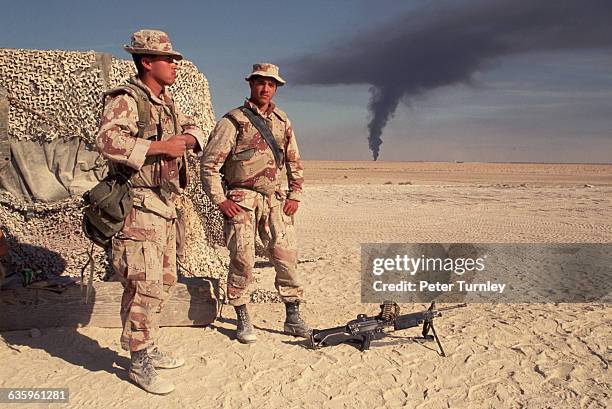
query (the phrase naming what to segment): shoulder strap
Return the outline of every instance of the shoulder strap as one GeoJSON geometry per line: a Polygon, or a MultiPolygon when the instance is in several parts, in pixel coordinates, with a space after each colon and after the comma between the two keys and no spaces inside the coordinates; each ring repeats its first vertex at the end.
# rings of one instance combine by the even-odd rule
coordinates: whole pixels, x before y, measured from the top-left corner
{"type": "Polygon", "coordinates": [[[183,133],[183,130],[179,123],[178,118],[177,108],[175,103],[172,97],[170,97],[171,103],[169,106],[173,122],[175,133],[178,134],[183,133]]]}
{"type": "Polygon", "coordinates": [[[149,98],[146,92],[140,87],[132,82],[128,82],[126,86],[133,90],[137,94],[136,103],[137,101],[138,119],[137,123],[138,131],[138,137],[141,138],[143,137],[145,128],[149,125],[150,121],[151,103],[149,102],[149,98]]]}
{"type": "Polygon", "coordinates": [[[130,94],[135,100],[137,105],[138,117],[137,126],[138,130],[137,137],[142,138],[144,134],[145,128],[149,125],[150,121],[151,104],[150,104],[148,96],[142,88],[131,82],[129,82],[104,93],[104,99],[109,96],[124,93],[130,94]]]}
{"type": "Polygon", "coordinates": [[[239,122],[234,115],[230,112],[229,112],[223,116],[223,117],[228,119],[234,126],[238,131],[240,129],[240,125],[239,122]]]}
{"type": "Polygon", "coordinates": [[[263,118],[257,115],[251,110],[244,106],[239,108],[263,137],[272,151],[275,159],[276,165],[280,169],[282,166],[282,158],[279,147],[270,129],[267,124],[263,118]]]}

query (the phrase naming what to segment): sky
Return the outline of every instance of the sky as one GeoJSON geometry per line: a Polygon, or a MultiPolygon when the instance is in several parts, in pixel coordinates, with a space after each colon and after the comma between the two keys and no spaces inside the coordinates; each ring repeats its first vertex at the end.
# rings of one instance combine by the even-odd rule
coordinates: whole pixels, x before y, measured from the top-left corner
{"type": "Polygon", "coordinates": [[[121,46],[129,42],[131,33],[141,28],[155,28],[167,31],[175,47],[203,72],[210,83],[213,105],[217,118],[241,103],[249,92],[244,78],[255,61],[277,63],[288,84],[277,91],[276,102],[291,117],[304,159],[409,161],[548,162],[612,163],[612,24],[612,2],[601,0],[566,0],[552,1],[500,0],[310,1],[306,2],[184,1],[73,1],[64,0],[48,1],[2,1],[0,20],[0,48],[94,50],[129,59],[121,46]]]}

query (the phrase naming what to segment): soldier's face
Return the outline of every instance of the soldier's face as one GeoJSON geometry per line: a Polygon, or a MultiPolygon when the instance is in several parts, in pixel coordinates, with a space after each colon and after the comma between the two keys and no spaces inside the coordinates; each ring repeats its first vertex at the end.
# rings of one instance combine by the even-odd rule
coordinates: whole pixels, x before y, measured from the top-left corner
{"type": "Polygon", "coordinates": [[[256,77],[249,82],[251,91],[251,101],[259,106],[269,104],[273,97],[277,89],[277,84],[275,80],[270,78],[262,77],[256,77]]]}
{"type": "Polygon", "coordinates": [[[142,58],[142,64],[145,69],[149,70],[152,77],[159,83],[164,86],[172,85],[175,81],[177,76],[177,63],[172,56],[154,56],[142,58]]]}

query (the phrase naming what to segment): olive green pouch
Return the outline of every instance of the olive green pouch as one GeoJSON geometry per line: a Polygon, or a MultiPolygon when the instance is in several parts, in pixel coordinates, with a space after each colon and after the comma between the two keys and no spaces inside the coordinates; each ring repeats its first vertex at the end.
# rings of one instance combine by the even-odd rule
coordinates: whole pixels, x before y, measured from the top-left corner
{"type": "Polygon", "coordinates": [[[102,247],[107,247],[110,243],[113,236],[122,230],[126,219],[133,207],[133,193],[131,189],[131,184],[128,179],[121,175],[109,175],[101,181],[89,191],[83,195],[86,206],[83,211],[83,230],[86,236],[96,244],[102,247]]]}

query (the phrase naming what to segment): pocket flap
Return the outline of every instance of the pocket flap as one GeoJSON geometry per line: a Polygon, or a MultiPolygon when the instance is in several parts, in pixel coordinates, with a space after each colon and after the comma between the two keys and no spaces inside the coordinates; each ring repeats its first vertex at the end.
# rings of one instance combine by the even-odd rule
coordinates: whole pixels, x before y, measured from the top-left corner
{"type": "Polygon", "coordinates": [[[256,206],[257,192],[247,189],[232,189],[227,192],[227,197],[238,204],[240,206],[248,210],[254,210],[256,206]]]}
{"type": "Polygon", "coordinates": [[[174,205],[168,205],[158,197],[154,195],[136,195],[134,201],[134,206],[140,207],[158,215],[166,219],[172,219],[177,217],[176,210],[174,205]]]}
{"type": "Polygon", "coordinates": [[[254,156],[256,148],[251,148],[249,149],[243,150],[239,152],[235,152],[232,156],[232,160],[239,161],[249,160],[250,159],[254,156]]]}
{"type": "Polygon", "coordinates": [[[142,244],[144,252],[144,261],[146,273],[146,281],[161,281],[163,276],[162,270],[163,266],[162,262],[163,256],[160,252],[156,244],[152,242],[145,241],[142,244]]]}

